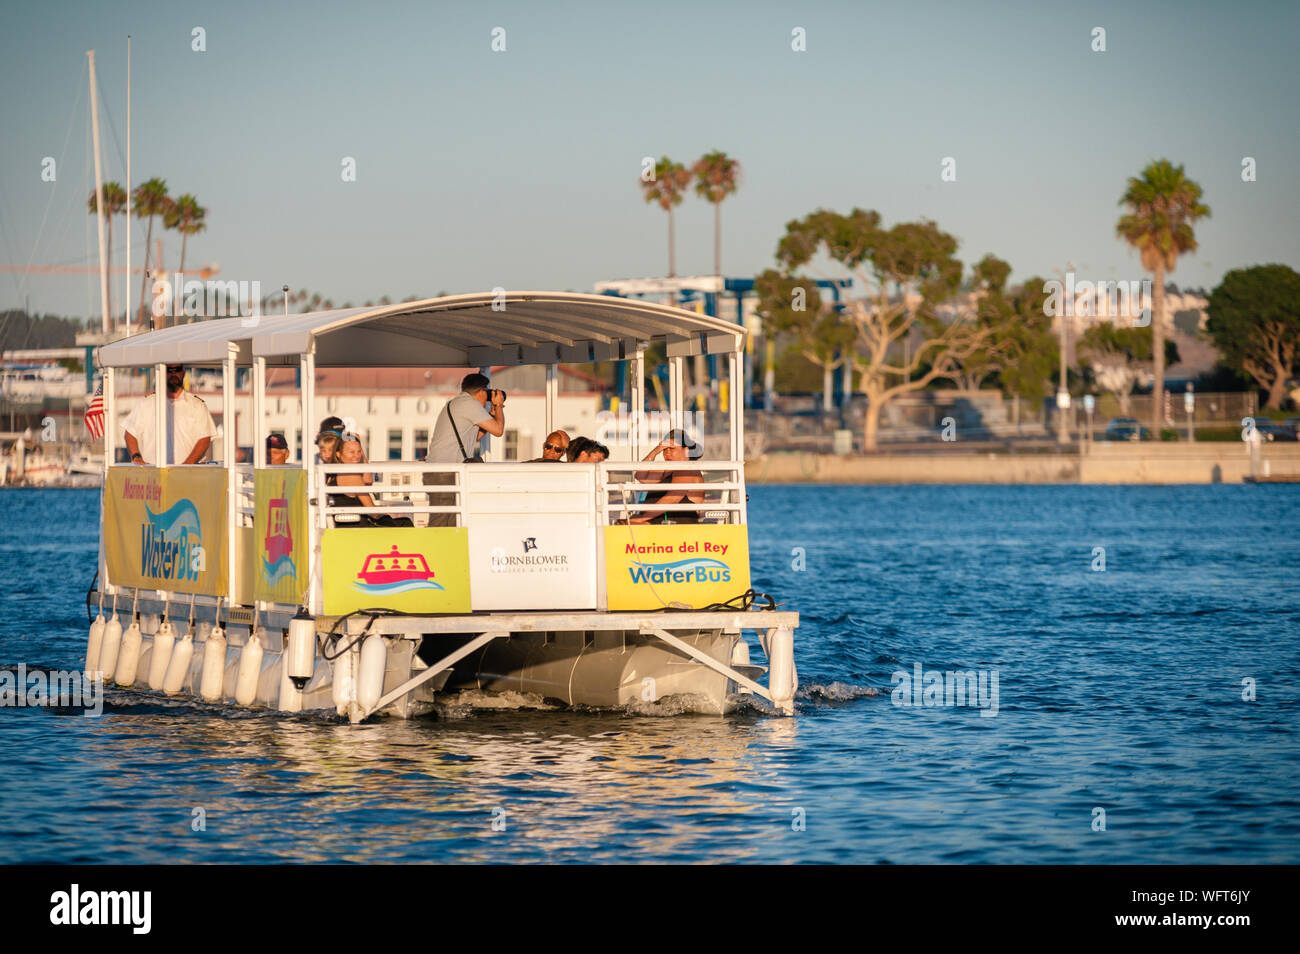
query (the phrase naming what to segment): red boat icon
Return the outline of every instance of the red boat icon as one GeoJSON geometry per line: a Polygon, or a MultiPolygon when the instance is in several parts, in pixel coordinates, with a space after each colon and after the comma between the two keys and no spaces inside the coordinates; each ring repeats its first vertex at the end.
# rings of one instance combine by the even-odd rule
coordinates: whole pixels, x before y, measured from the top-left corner
{"type": "Polygon", "coordinates": [[[282,482],[280,498],[270,498],[268,506],[267,532],[264,543],[268,562],[273,564],[282,557],[289,555],[293,552],[293,541],[289,525],[285,483],[282,482]]]}
{"type": "Polygon", "coordinates": [[[372,554],[367,557],[362,570],[356,576],[369,585],[384,585],[413,580],[432,580],[435,575],[429,568],[423,554],[400,553],[395,544],[388,554],[372,554]]]}

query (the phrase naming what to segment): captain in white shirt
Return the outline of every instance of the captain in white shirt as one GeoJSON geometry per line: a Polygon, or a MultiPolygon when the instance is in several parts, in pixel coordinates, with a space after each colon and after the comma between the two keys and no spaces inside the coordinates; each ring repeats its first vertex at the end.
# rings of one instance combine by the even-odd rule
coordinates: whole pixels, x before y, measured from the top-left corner
{"type": "MultiPolygon", "coordinates": [[[[166,370],[167,403],[166,412],[166,447],[161,466],[200,463],[206,458],[216,431],[215,423],[202,399],[184,389],[185,369],[183,365],[167,365],[166,370]]],[[[157,446],[155,405],[152,392],[135,407],[126,420],[124,439],[133,464],[160,466],[157,446]]]]}

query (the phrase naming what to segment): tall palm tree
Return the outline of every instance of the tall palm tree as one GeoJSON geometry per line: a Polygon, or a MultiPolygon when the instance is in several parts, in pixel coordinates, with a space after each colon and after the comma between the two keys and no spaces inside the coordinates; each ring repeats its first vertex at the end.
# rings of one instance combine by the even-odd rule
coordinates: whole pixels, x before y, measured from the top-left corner
{"type": "Polygon", "coordinates": [[[184,194],[176,198],[164,216],[164,228],[177,230],[182,236],[182,246],[178,271],[184,273],[184,268],[187,240],[189,235],[198,233],[206,229],[205,217],[208,210],[198,204],[196,198],[191,194],[184,194]]]}
{"type": "Polygon", "coordinates": [[[148,287],[148,275],[150,260],[152,229],[154,216],[165,215],[172,200],[168,195],[165,181],[159,178],[153,178],[137,187],[133,194],[133,211],[137,218],[148,218],[146,244],[145,274],[142,278],[142,283],[138,322],[143,325],[145,304],[148,287]]]}
{"type": "MultiPolygon", "coordinates": [[[[120,184],[115,182],[105,182],[103,186],[105,216],[107,227],[107,244],[106,261],[107,271],[111,274],[111,263],[113,216],[122,213],[125,209],[127,197],[126,192],[120,184]]],[[[89,214],[97,214],[97,192],[91,191],[87,203],[89,214]]],[[[112,295],[112,284],[110,280],[109,291],[109,315],[113,316],[112,295]]]]}
{"type": "Polygon", "coordinates": [[[1163,426],[1163,405],[1165,362],[1164,326],[1165,274],[1174,270],[1178,256],[1194,252],[1198,246],[1192,226],[1197,219],[1211,215],[1209,207],[1201,203],[1202,187],[1186,177],[1182,165],[1175,167],[1166,159],[1152,161],[1143,171],[1141,178],[1130,177],[1126,191],[1119,203],[1129,211],[1118,220],[1117,234],[1140,251],[1142,267],[1153,272],[1153,313],[1152,317],[1154,374],[1152,434],[1158,440],[1163,426]]]}
{"type": "Polygon", "coordinates": [[[714,259],[714,275],[722,275],[720,260],[720,205],[725,198],[736,191],[739,185],[741,168],[739,161],[729,157],[723,152],[716,150],[705,155],[695,162],[692,168],[695,179],[695,193],[714,205],[715,214],[714,259]]]}
{"type": "Polygon", "coordinates": [[[653,179],[649,181],[640,180],[646,203],[657,202],[668,213],[669,277],[675,277],[675,256],[673,207],[680,204],[684,196],[684,192],[690,182],[691,174],[685,167],[663,156],[656,162],[653,179]]]}

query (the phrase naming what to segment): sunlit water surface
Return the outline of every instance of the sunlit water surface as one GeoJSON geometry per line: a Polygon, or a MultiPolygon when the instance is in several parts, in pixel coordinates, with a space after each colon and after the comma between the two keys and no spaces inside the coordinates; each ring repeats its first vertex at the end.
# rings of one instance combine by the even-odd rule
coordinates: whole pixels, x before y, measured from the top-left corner
{"type": "MultiPolygon", "coordinates": [[[[795,645],[801,686],[798,717],[781,718],[750,710],[727,718],[582,711],[457,710],[448,718],[349,726],[332,719],[217,707],[112,690],[98,719],[58,708],[0,708],[0,862],[1048,862],[1300,862],[1300,782],[1296,782],[1300,660],[1300,487],[759,487],[750,488],[753,583],[803,614],[795,645]],[[893,704],[891,675],[919,663],[927,670],[996,670],[1000,695],[995,717],[970,707],[906,707],[893,704]]],[[[84,599],[97,552],[96,492],[0,490],[0,668],[79,669],[86,631],[84,599]]]]}

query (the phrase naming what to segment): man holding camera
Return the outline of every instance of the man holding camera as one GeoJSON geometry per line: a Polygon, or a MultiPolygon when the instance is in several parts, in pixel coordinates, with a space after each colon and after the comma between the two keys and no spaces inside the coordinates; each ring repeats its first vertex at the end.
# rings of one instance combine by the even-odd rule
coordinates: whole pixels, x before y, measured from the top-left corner
{"type": "MultiPolygon", "coordinates": [[[[502,437],[505,432],[504,409],[505,391],[491,389],[488,377],[478,373],[470,373],[461,381],[461,393],[449,401],[437,417],[425,459],[431,463],[455,464],[478,457],[478,446],[481,433],[502,437]]],[[[454,474],[424,474],[424,485],[446,485],[455,483],[454,474]]],[[[448,513],[430,514],[429,526],[456,526],[456,515],[448,513]]],[[[430,494],[429,505],[450,506],[456,502],[453,494],[430,494]]]]}

